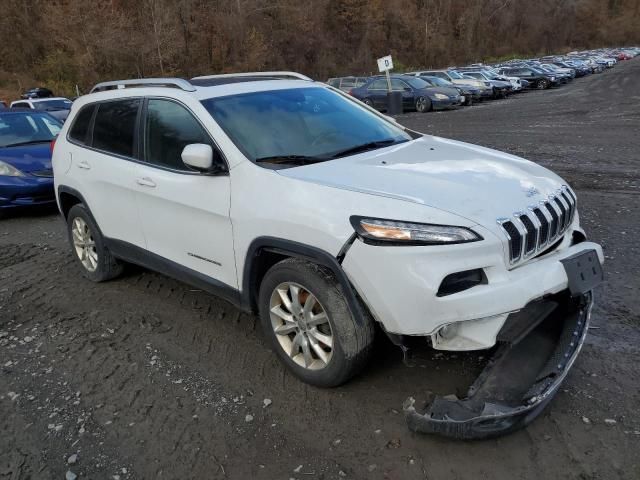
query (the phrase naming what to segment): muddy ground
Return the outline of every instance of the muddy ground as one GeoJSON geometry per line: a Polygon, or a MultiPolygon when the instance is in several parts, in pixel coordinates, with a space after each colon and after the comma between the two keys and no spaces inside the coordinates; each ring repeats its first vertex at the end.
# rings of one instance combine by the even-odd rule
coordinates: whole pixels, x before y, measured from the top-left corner
{"type": "Polygon", "coordinates": [[[400,353],[379,336],[374,361],[359,377],[339,389],[323,390],[304,385],[287,373],[266,346],[253,317],[238,312],[229,304],[155,273],[132,267],[122,279],[98,285],[85,281],[71,258],[62,222],[55,213],[24,214],[0,221],[0,479],[61,479],[70,471],[82,478],[307,479],[359,478],[383,479],[640,479],[640,316],[637,305],[640,283],[640,172],[640,58],[603,73],[574,81],[572,85],[544,92],[529,92],[507,99],[450,112],[402,115],[398,120],[417,130],[486,145],[527,157],[559,172],[578,190],[581,217],[590,237],[605,246],[607,280],[597,293],[597,306],[587,343],[562,389],[541,417],[526,429],[494,441],[464,442],[413,434],[406,429],[400,406],[410,393],[423,402],[429,390],[443,394],[465,387],[479,367],[475,355],[442,355],[422,351],[411,369],[402,364],[400,353]]]}

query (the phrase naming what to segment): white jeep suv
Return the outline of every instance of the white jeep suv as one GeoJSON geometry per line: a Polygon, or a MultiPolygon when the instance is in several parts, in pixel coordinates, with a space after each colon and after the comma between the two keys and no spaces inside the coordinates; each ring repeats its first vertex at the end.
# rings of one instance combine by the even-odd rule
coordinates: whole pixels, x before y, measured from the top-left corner
{"type": "Polygon", "coordinates": [[[500,434],[532,420],[553,395],[576,357],[586,334],[593,288],[602,279],[602,249],[587,240],[579,224],[576,195],[559,177],[535,163],[490,149],[413,132],[336,89],[288,71],[178,79],[143,79],[101,83],[76,101],[54,147],[53,163],[57,201],[67,224],[73,252],[86,278],[98,282],[117,277],[126,261],[139,264],[217,294],[245,310],[259,314],[266,335],[283,363],[304,381],[320,386],[340,385],[360,370],[370,355],[375,330],[383,331],[404,350],[418,338],[437,349],[458,351],[492,349],[493,358],[465,398],[437,397],[423,415],[408,401],[404,408],[411,429],[468,438],[500,434]]]}

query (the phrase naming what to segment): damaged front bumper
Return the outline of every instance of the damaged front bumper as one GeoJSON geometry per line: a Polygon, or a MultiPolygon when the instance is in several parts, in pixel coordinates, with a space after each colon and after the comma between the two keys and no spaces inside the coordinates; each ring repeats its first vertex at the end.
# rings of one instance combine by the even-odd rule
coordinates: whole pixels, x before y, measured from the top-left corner
{"type": "Polygon", "coordinates": [[[422,415],[414,408],[415,400],[410,397],[405,401],[404,410],[408,426],[412,431],[437,434],[462,439],[479,439],[503,435],[526,425],[538,416],[558,390],[578,355],[587,334],[593,300],[592,291],[574,298],[566,291],[549,298],[533,302],[519,312],[510,315],[498,338],[500,346],[480,375],[469,389],[465,398],[460,399],[454,395],[436,398],[422,415]]]}

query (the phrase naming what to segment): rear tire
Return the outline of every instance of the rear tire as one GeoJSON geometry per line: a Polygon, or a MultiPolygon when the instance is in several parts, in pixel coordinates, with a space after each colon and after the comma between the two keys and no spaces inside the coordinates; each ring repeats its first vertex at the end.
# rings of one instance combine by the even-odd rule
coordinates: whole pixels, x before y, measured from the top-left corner
{"type": "Polygon", "coordinates": [[[266,274],[261,284],[258,301],[260,318],[265,335],[281,361],[302,381],[319,387],[333,387],[342,384],[358,373],[366,364],[370,356],[374,337],[374,325],[370,316],[363,310],[361,317],[364,325],[358,325],[343,294],[342,288],[329,269],[306,261],[290,258],[277,263],[266,274]]]}
{"type": "Polygon", "coordinates": [[[104,239],[92,216],[84,205],[76,204],[69,211],[67,218],[67,229],[73,255],[82,269],[84,276],[94,282],[102,282],[116,277],[122,273],[123,265],[109,252],[104,243],[104,239]]]}

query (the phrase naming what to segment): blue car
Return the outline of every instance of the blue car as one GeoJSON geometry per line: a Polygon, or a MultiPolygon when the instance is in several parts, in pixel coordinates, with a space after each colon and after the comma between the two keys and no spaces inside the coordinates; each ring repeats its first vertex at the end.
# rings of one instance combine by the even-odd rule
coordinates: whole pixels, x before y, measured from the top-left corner
{"type": "Polygon", "coordinates": [[[26,207],[55,205],[53,174],[51,163],[52,142],[60,131],[62,124],[48,113],[40,112],[1,110],[0,115],[0,216],[7,211],[26,207]]]}
{"type": "MultiPolygon", "coordinates": [[[[403,110],[414,110],[421,113],[433,110],[445,109],[460,106],[464,100],[457,89],[435,86],[418,77],[410,75],[390,75],[391,90],[402,92],[402,98],[403,110]]],[[[379,110],[385,110],[387,105],[388,82],[384,76],[370,77],[368,82],[361,86],[350,90],[349,94],[369,105],[379,110]]]]}

